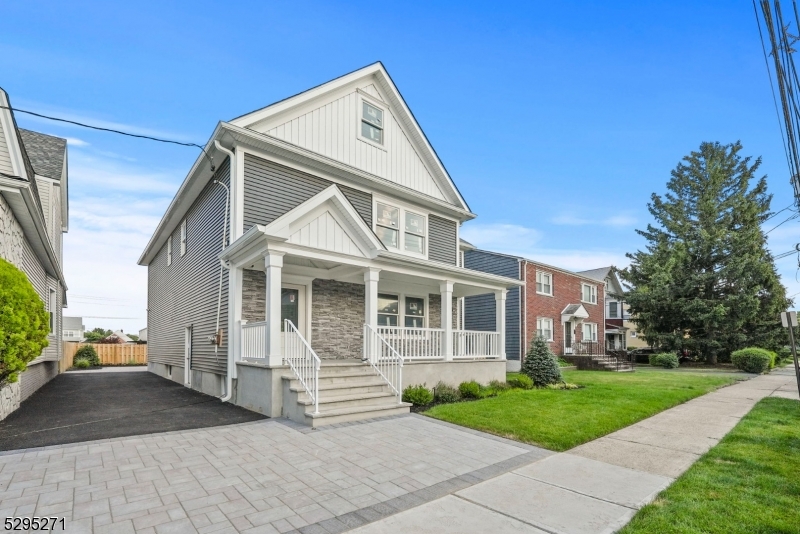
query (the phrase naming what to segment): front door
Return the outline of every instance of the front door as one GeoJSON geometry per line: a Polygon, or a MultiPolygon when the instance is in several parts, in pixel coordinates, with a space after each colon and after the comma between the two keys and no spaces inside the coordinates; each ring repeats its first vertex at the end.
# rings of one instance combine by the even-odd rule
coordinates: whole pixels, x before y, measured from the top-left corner
{"type": "MultiPolygon", "coordinates": [[[[306,330],[305,311],[305,286],[284,284],[281,290],[281,332],[284,332],[285,328],[284,320],[289,319],[303,336],[308,339],[306,330]]],[[[282,350],[283,348],[283,334],[282,336],[282,350]]]]}
{"type": "Polygon", "coordinates": [[[564,354],[571,354],[572,352],[573,333],[572,328],[572,323],[568,321],[568,322],[564,323],[564,354]]]}

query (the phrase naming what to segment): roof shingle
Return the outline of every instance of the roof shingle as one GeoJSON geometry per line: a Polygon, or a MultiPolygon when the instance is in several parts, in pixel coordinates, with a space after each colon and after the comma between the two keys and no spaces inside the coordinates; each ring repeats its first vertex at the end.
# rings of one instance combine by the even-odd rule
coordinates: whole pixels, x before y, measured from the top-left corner
{"type": "Polygon", "coordinates": [[[34,171],[37,175],[56,180],[61,178],[66,150],[67,141],[65,139],[36,132],[19,128],[19,130],[25,149],[33,167],[34,171]]]}

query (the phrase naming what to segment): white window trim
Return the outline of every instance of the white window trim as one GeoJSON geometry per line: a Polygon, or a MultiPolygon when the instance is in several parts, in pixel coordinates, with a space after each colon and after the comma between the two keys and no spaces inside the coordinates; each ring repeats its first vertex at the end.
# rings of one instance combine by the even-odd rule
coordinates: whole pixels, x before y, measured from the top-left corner
{"type": "Polygon", "coordinates": [[[389,200],[385,198],[380,198],[373,195],[373,203],[372,210],[373,214],[372,229],[377,235],[377,204],[379,203],[388,205],[399,209],[399,225],[398,248],[394,249],[387,246],[387,249],[408,256],[424,259],[428,259],[429,243],[430,239],[429,224],[429,220],[430,212],[395,200],[389,200]],[[407,251],[404,249],[405,241],[405,214],[407,210],[424,218],[425,231],[424,240],[424,250],[423,254],[407,251]]]}
{"type": "Polygon", "coordinates": [[[49,287],[48,298],[48,302],[47,306],[49,314],[50,330],[49,335],[55,335],[57,328],[57,319],[56,315],[57,303],[57,296],[56,291],[53,287],[49,287]]]}
{"type": "Polygon", "coordinates": [[[581,340],[584,342],[597,342],[598,331],[597,324],[593,323],[583,322],[581,329],[581,340]],[[592,328],[592,339],[586,339],[586,334],[585,327],[590,325],[592,328]]]}
{"type": "Polygon", "coordinates": [[[536,270],[536,293],[540,295],[549,296],[551,297],[554,296],[553,273],[546,271],[536,270]],[[540,274],[550,276],[550,282],[549,284],[550,288],[550,293],[539,291],[538,288],[539,281],[538,280],[540,274]]]}
{"type": "MultiPolygon", "coordinates": [[[[407,297],[416,298],[420,298],[424,300],[425,311],[424,320],[424,326],[419,328],[429,329],[430,309],[429,300],[427,295],[407,294],[394,291],[381,291],[379,287],[378,293],[380,294],[396,296],[398,297],[398,324],[397,328],[413,328],[411,327],[405,327],[405,300],[407,297]]],[[[381,325],[377,328],[395,328],[381,325]]]]}
{"type": "Polygon", "coordinates": [[[183,256],[186,254],[187,248],[187,222],[185,218],[181,223],[180,232],[180,255],[183,256]]]}
{"type": "Polygon", "coordinates": [[[549,342],[554,341],[554,322],[552,318],[544,317],[537,317],[537,326],[536,324],[537,337],[539,334],[539,330],[543,330],[540,326],[541,321],[549,321],[549,326],[550,336],[545,340],[549,342]]]}
{"type": "Polygon", "coordinates": [[[595,305],[597,304],[597,286],[590,284],[581,282],[581,295],[580,297],[582,302],[595,305]],[[592,289],[591,294],[594,298],[594,300],[584,300],[584,287],[588,287],[592,289]]]}
{"type": "Polygon", "coordinates": [[[388,142],[387,141],[388,133],[387,128],[389,114],[388,107],[385,103],[381,103],[375,98],[366,97],[363,93],[358,92],[358,101],[356,117],[356,138],[360,141],[370,145],[383,151],[387,151],[388,142]],[[362,136],[361,132],[361,128],[363,109],[363,102],[366,102],[370,105],[379,109],[383,112],[383,144],[375,142],[362,136]]]}
{"type": "Polygon", "coordinates": [[[171,234],[168,238],[167,243],[167,266],[170,266],[172,263],[172,236],[171,234]]]}

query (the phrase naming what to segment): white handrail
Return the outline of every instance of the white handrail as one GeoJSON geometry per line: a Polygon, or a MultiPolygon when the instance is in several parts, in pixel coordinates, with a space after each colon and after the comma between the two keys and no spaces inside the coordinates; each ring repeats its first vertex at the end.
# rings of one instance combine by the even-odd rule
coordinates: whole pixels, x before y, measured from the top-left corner
{"type": "Polygon", "coordinates": [[[440,359],[444,356],[443,349],[444,329],[412,328],[379,326],[376,331],[395,351],[405,359],[413,360],[420,359],[440,359]]]}
{"type": "Polygon", "coordinates": [[[369,325],[365,323],[364,328],[364,336],[363,359],[370,364],[377,373],[388,384],[395,394],[400,404],[402,397],[402,370],[404,359],[378,332],[369,325]]]}
{"type": "Polygon", "coordinates": [[[290,366],[310,397],[315,407],[314,414],[319,413],[319,375],[321,360],[295,326],[289,319],[284,319],[284,361],[290,366]]]}
{"type": "Polygon", "coordinates": [[[498,332],[457,330],[453,332],[453,349],[454,359],[469,358],[481,359],[484,358],[499,358],[501,353],[500,348],[500,336],[498,332]]]}
{"type": "Polygon", "coordinates": [[[263,321],[244,324],[241,325],[241,340],[242,358],[257,359],[262,359],[266,358],[267,322],[263,321]]]}

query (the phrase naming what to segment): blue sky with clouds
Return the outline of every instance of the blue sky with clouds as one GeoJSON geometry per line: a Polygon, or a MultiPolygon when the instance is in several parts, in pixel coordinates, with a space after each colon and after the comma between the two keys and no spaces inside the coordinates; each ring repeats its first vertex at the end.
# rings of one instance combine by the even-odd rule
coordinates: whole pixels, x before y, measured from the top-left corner
{"type": "MultiPolygon", "coordinates": [[[[751,2],[747,1],[695,2],[356,2],[138,2],[10,2],[3,5],[3,31],[0,35],[0,83],[17,107],[136,132],[204,144],[218,120],[227,120],[381,59],[478,218],[464,226],[463,236],[482,247],[524,255],[574,270],[626,264],[625,253],[643,245],[634,231],[651,221],[646,206],[652,192],[663,192],[671,168],[702,141],[743,142],[746,155],[762,156],[776,210],[791,204],[791,190],[751,2]]],[[[65,269],[70,289],[69,315],[87,315],[86,325],[137,330],[146,323],[146,270],[135,263],[169,201],[197,155],[197,150],[130,139],[16,115],[20,126],[69,138],[71,222],[65,241],[65,269]]],[[[774,253],[788,251],[798,240],[798,222],[790,221],[769,235],[774,253]]],[[[795,257],[778,260],[789,294],[800,291],[795,257]]]]}

